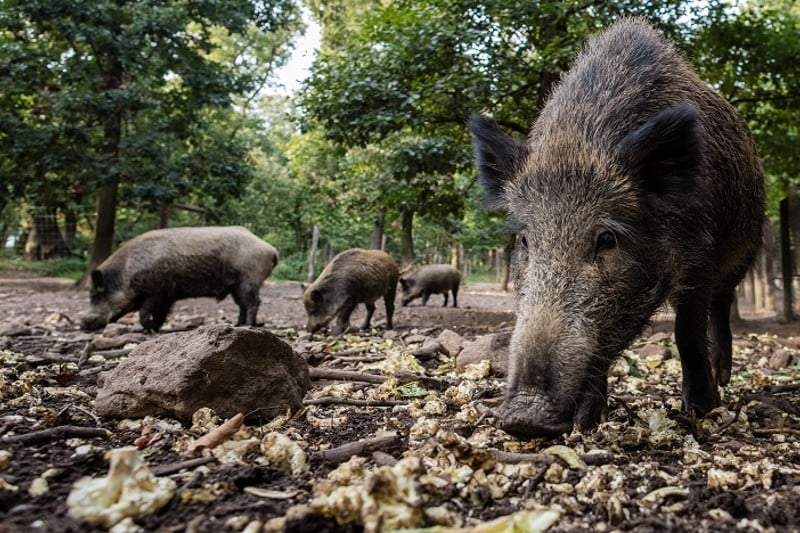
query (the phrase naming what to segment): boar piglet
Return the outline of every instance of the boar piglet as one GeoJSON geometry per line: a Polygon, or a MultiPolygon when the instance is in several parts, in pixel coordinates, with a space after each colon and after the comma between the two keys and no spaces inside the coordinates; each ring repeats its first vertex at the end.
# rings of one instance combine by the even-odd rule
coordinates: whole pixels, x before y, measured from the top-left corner
{"type": "Polygon", "coordinates": [[[447,306],[449,292],[453,294],[452,306],[457,308],[457,298],[461,277],[458,270],[447,264],[424,265],[412,273],[401,278],[400,282],[403,294],[402,303],[404,307],[417,298],[422,298],[422,306],[426,305],[431,294],[441,294],[445,297],[443,306],[447,306]]]}
{"type": "Polygon", "coordinates": [[[352,312],[359,303],[363,303],[367,310],[367,315],[361,329],[368,329],[375,309],[375,301],[382,297],[385,303],[387,328],[391,330],[394,307],[394,302],[399,275],[398,267],[392,258],[384,252],[376,250],[349,249],[335,256],[315,281],[304,291],[304,303],[308,317],[307,330],[313,333],[325,327],[331,320],[336,319],[332,331],[335,335],[348,330],[352,312]]]}
{"type": "Polygon", "coordinates": [[[747,271],[761,244],[764,209],[763,175],[747,127],[733,108],[702,81],[665,37],[640,19],[624,19],[590,41],[547,101],[524,144],[501,132],[494,120],[477,116],[471,121],[477,164],[491,206],[505,208],[518,229],[512,271],[517,297],[517,320],[512,340],[502,424],[510,432],[524,436],[558,435],[574,427],[590,428],[598,422],[606,405],[608,368],[633,340],[665,301],[676,310],[675,333],[682,366],[683,408],[701,416],[719,404],[718,387],[727,384],[731,373],[731,333],[728,318],[736,287],[747,271]]]}
{"type": "Polygon", "coordinates": [[[213,297],[221,300],[231,293],[239,308],[238,325],[255,325],[260,302],[259,289],[278,262],[278,253],[273,247],[255,236],[244,227],[200,227],[196,228],[174,228],[149,231],[127,242],[91,273],[90,310],[82,319],[82,328],[86,330],[99,329],[128,313],[138,310],[141,325],[147,331],[158,331],[164,323],[174,302],[180,299],[198,297],[213,297]]]}

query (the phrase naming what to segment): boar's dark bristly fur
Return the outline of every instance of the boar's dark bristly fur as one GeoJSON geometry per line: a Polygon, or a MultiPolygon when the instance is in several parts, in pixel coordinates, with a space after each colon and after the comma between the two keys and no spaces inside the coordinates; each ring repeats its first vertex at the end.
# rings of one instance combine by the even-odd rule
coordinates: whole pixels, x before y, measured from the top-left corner
{"type": "Polygon", "coordinates": [[[324,327],[336,317],[332,333],[339,334],[349,329],[350,316],[359,303],[364,303],[368,312],[361,329],[368,329],[375,309],[375,301],[382,297],[385,303],[388,329],[393,327],[392,322],[396,289],[399,277],[399,270],[392,257],[380,250],[349,249],[335,256],[315,281],[304,291],[304,303],[308,317],[307,329],[311,332],[316,332],[324,327]]]}
{"type": "Polygon", "coordinates": [[[761,246],[764,194],[762,171],[745,123],[728,103],[702,82],[670,42],[641,19],[625,19],[591,40],[550,97],[533,126],[524,147],[500,133],[495,122],[481,117],[472,120],[477,164],[491,203],[505,208],[519,228],[512,273],[517,295],[517,323],[512,340],[503,424],[509,431],[523,435],[547,435],[567,431],[575,424],[586,429],[597,423],[606,404],[608,367],[645,327],[657,308],[668,301],[676,310],[676,341],[682,361],[684,408],[702,415],[718,404],[718,387],[727,384],[731,371],[731,336],[728,316],[736,288],[761,246]]]}
{"type": "Polygon", "coordinates": [[[422,306],[426,305],[431,294],[441,294],[445,297],[443,306],[447,306],[449,292],[453,295],[452,306],[457,307],[457,300],[461,276],[458,270],[448,264],[435,264],[431,265],[424,265],[412,273],[401,277],[400,282],[403,294],[402,304],[406,306],[416,298],[422,298],[422,306]]]}
{"type": "Polygon", "coordinates": [[[260,304],[259,289],[278,261],[278,253],[272,246],[259,239],[243,227],[201,227],[197,228],[171,228],[147,232],[127,242],[91,273],[90,297],[92,308],[82,319],[83,329],[98,329],[130,312],[139,311],[140,322],[147,331],[158,331],[165,321],[174,302],[181,299],[196,297],[213,297],[220,300],[231,294],[240,309],[238,325],[255,325],[258,308],[260,304]]]}

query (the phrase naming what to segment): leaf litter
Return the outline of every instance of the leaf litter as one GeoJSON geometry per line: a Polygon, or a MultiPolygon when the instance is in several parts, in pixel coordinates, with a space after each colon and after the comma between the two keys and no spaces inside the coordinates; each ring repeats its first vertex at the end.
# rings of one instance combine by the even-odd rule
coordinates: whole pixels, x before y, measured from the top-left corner
{"type": "MultiPolygon", "coordinates": [[[[279,333],[314,365],[389,376],[383,383],[316,381],[307,398],[385,401],[385,406],[330,404],[313,405],[259,426],[239,424],[220,430],[226,423],[208,409],[198,410],[188,428],[173,420],[149,417],[115,422],[95,419],[92,406],[96,375],[86,371],[100,365],[115,365],[119,359],[89,358],[84,368],[70,361],[49,363],[11,347],[0,352],[0,426],[3,438],[67,424],[108,429],[111,437],[67,438],[34,445],[3,445],[0,454],[0,508],[19,529],[45,527],[54,530],[98,528],[126,531],[176,529],[192,522],[195,531],[338,530],[456,532],[600,531],[665,528],[711,531],[729,530],[778,531],[800,527],[800,406],[794,385],[800,381],[800,341],[767,333],[735,335],[733,380],[723,393],[722,405],[700,421],[687,418],[680,410],[680,364],[670,335],[638,341],[614,366],[609,377],[610,402],[605,420],[594,432],[565,435],[556,439],[520,441],[497,428],[494,414],[505,387],[486,360],[457,372],[452,355],[421,361],[412,356],[413,348],[437,337],[438,329],[367,333],[336,338],[304,335],[286,327],[279,333]],[[366,446],[334,463],[319,460],[320,455],[362,441],[386,442],[390,447],[375,450],[366,446]],[[443,379],[446,385],[438,389],[424,380],[404,382],[393,377],[410,373],[443,379]],[[768,364],[775,350],[788,350],[794,363],[779,369],[768,364]],[[162,476],[158,471],[187,461],[201,461],[162,476]],[[211,445],[191,446],[212,434],[211,445]]],[[[68,321],[52,319],[37,345],[80,335],[68,321]]]]}

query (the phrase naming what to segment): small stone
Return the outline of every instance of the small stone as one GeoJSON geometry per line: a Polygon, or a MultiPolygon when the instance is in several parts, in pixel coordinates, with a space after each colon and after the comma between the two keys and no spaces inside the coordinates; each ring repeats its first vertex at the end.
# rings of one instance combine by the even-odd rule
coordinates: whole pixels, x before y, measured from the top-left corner
{"type": "Polygon", "coordinates": [[[424,343],[429,338],[425,336],[417,334],[411,334],[413,335],[409,335],[404,339],[407,344],[415,344],[424,343]]]}
{"type": "Polygon", "coordinates": [[[509,345],[511,336],[510,332],[479,336],[474,341],[466,343],[456,360],[456,369],[462,370],[471,364],[475,364],[487,359],[491,365],[491,369],[494,374],[502,376],[506,375],[508,367],[508,361],[509,345]]]}
{"type": "Polygon", "coordinates": [[[778,349],[769,357],[768,365],[770,369],[777,370],[785,368],[792,364],[793,356],[788,350],[782,349],[778,349]]]}
{"type": "Polygon", "coordinates": [[[652,358],[669,359],[671,356],[671,351],[667,348],[661,345],[655,344],[648,344],[636,350],[640,357],[645,359],[652,358]]]}
{"type": "Polygon", "coordinates": [[[29,335],[33,332],[31,328],[21,323],[11,323],[6,325],[0,326],[0,336],[5,336],[12,337],[25,335],[29,335]]]}
{"type": "Polygon", "coordinates": [[[121,348],[129,344],[138,344],[147,340],[147,336],[139,333],[126,333],[122,334],[118,334],[112,337],[98,336],[92,340],[89,347],[91,351],[101,351],[121,348]]]}
{"type": "Polygon", "coordinates": [[[441,332],[437,338],[445,350],[447,350],[447,355],[453,357],[457,356],[464,346],[464,341],[462,337],[454,331],[448,329],[441,332]]]}
{"type": "Polygon", "coordinates": [[[649,337],[647,340],[647,344],[659,344],[673,341],[672,340],[672,334],[665,332],[657,332],[649,337]]]}

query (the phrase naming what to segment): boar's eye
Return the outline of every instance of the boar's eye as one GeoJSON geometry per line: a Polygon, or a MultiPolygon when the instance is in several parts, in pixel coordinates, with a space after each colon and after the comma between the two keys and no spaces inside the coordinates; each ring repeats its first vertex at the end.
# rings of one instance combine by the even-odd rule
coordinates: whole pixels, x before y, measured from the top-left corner
{"type": "Polygon", "coordinates": [[[613,232],[606,230],[599,233],[597,237],[595,249],[595,259],[601,253],[605,251],[611,250],[617,246],[617,242],[616,237],[613,232]]]}
{"type": "Polygon", "coordinates": [[[526,237],[523,235],[519,235],[517,241],[518,245],[522,248],[527,249],[528,245],[526,237]]]}

